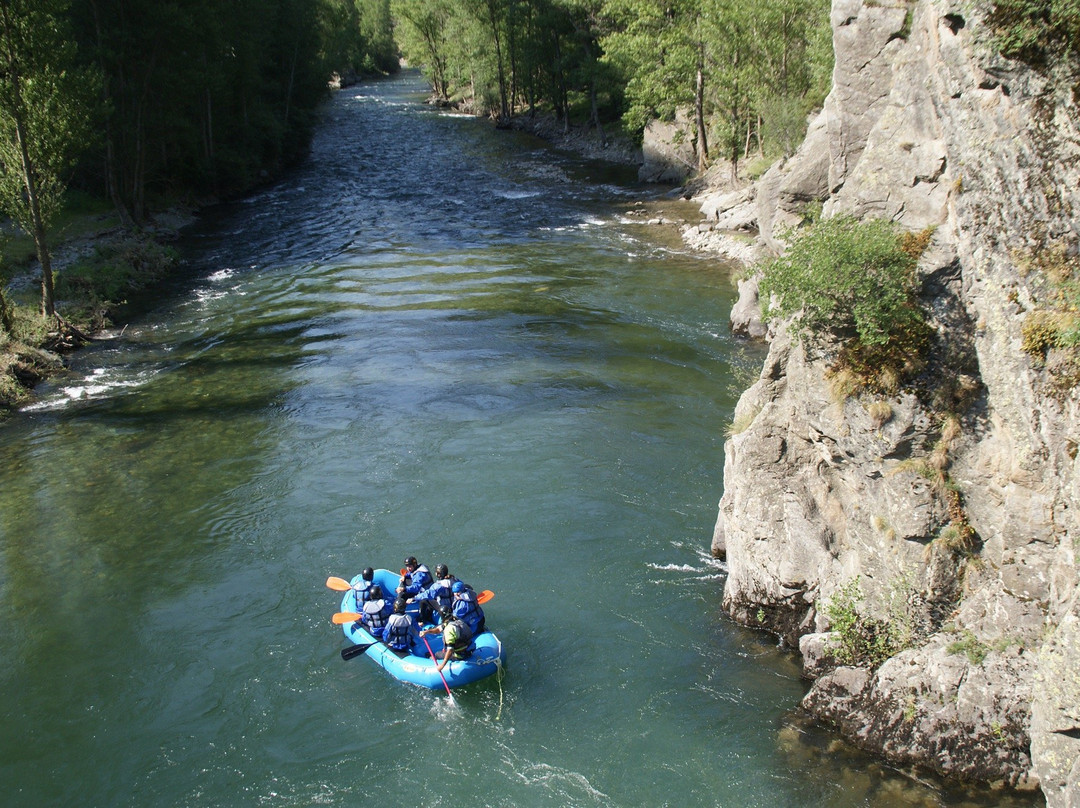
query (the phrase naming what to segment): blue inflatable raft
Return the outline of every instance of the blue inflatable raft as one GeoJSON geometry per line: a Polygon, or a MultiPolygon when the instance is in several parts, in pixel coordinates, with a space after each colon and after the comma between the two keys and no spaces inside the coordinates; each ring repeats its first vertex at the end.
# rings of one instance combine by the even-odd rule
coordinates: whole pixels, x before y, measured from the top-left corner
{"type": "MultiPolygon", "coordinates": [[[[441,659],[443,644],[438,632],[427,635],[408,653],[395,652],[377,640],[361,625],[354,621],[342,625],[345,636],[355,644],[371,646],[362,654],[382,667],[396,679],[436,690],[444,689],[443,677],[450,688],[462,686],[494,674],[505,661],[505,652],[499,639],[491,631],[484,631],[474,639],[475,649],[468,660],[450,660],[440,674],[423,640],[427,640],[436,659],[441,659]]],[[[374,574],[373,583],[378,584],[391,599],[400,579],[400,574],[379,568],[374,574]]],[[[357,604],[355,589],[345,592],[341,605],[341,612],[358,612],[362,610],[357,604]]],[[[410,604],[407,611],[415,617],[418,610],[417,604],[410,604]]],[[[354,585],[362,579],[358,574],[349,582],[354,585]]]]}

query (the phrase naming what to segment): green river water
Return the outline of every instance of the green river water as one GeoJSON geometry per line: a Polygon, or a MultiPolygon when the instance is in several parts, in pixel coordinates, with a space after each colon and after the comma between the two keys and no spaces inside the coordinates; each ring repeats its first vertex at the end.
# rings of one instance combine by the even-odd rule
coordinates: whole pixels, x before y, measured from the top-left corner
{"type": "Polygon", "coordinates": [[[641,193],[622,172],[561,155],[536,140],[428,108],[416,74],[342,90],[331,102],[307,164],[277,186],[207,213],[180,243],[185,269],[164,303],[133,318],[121,335],[72,356],[70,373],[39,388],[36,402],[0,427],[0,765],[5,806],[352,806],[364,803],[429,806],[842,806],[1035,805],[1035,801],[964,793],[900,776],[796,721],[791,712],[805,691],[795,660],[769,637],[734,627],[720,609],[725,568],[707,553],[722,483],[724,433],[740,386],[763,353],[730,337],[725,320],[734,296],[726,269],[628,216],[641,193]],[[367,565],[397,568],[408,553],[496,593],[486,615],[509,653],[505,673],[447,695],[398,683],[366,659],[341,660],[342,631],[329,621],[340,599],[323,585],[328,575],[350,577],[367,565]]]}

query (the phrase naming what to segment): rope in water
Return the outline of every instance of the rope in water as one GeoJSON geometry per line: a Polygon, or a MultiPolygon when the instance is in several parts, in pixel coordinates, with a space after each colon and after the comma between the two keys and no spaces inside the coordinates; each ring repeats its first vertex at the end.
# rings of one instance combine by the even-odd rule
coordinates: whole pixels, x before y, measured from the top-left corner
{"type": "Polygon", "coordinates": [[[504,699],[502,682],[503,678],[502,651],[501,641],[498,641],[498,648],[495,662],[497,669],[497,679],[499,686],[500,694],[499,705],[496,717],[496,721],[500,720],[504,699]]]}

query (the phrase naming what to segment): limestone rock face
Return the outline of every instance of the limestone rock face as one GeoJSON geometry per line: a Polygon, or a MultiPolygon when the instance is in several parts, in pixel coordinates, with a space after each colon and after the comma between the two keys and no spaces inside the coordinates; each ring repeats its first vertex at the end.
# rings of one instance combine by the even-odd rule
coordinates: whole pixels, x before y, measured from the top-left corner
{"type": "MultiPolygon", "coordinates": [[[[864,747],[898,763],[927,766],[947,776],[1043,788],[1050,807],[1080,805],[1080,595],[1078,591],[1080,398],[1075,387],[1062,387],[1022,348],[1024,320],[1047,290],[1031,260],[1049,248],[1075,255],[1080,237],[1080,114],[1071,81],[1006,60],[995,52],[985,18],[989,5],[971,0],[834,0],[832,10],[836,59],[832,91],[797,155],[766,173],[752,197],[762,249],[783,250],[783,228],[797,222],[807,201],[823,201],[825,213],[891,219],[912,232],[932,228],[932,240],[920,263],[925,307],[938,334],[932,368],[944,387],[970,392],[952,430],[945,427],[945,410],[910,395],[849,398],[829,372],[829,346],[810,348],[777,331],[759,379],[741,396],[725,451],[724,485],[713,548],[728,559],[724,606],[739,623],[770,629],[806,655],[808,676],[817,678],[803,706],[864,747]],[[837,668],[831,659],[826,602],[855,578],[865,595],[860,612],[883,622],[898,621],[897,591],[908,599],[901,613],[915,623],[914,643],[873,671],[837,668]],[[967,552],[949,544],[950,507],[961,507],[976,535],[967,552]],[[944,491],[927,469],[946,470],[954,494],[944,491]],[[961,373],[944,357],[965,356],[961,373]]],[[[750,292],[739,321],[752,322],[750,292]]],[[[713,205],[711,218],[723,218],[723,205],[713,205]]]]}
{"type": "Polygon", "coordinates": [[[1048,806],[1074,806],[1080,804],[1080,605],[1074,600],[1070,610],[1040,651],[1035,679],[1031,727],[1031,752],[1048,806]]]}
{"type": "Polygon", "coordinates": [[[951,654],[940,640],[920,649],[902,652],[885,663],[873,675],[864,669],[837,668],[819,679],[802,704],[803,708],[837,725],[852,742],[881,753],[899,765],[914,765],[949,776],[1026,788],[1031,786],[1027,728],[1030,722],[1030,679],[1032,667],[1022,651],[1015,649],[991,653],[976,666],[963,655],[951,654]]]}
{"type": "Polygon", "coordinates": [[[697,166],[693,145],[694,139],[693,128],[687,115],[680,111],[673,122],[653,121],[646,127],[643,137],[642,150],[643,162],[639,169],[638,176],[642,182],[681,184],[697,166]]]}

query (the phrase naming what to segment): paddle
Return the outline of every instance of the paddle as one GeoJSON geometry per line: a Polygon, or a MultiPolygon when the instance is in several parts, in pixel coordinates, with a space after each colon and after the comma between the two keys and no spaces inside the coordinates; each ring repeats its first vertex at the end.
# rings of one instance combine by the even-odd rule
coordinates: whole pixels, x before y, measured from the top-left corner
{"type": "Polygon", "coordinates": [[[354,612],[340,612],[334,614],[332,618],[333,624],[342,625],[354,622],[361,619],[362,615],[354,612]]]}
{"type": "Polygon", "coordinates": [[[477,599],[477,603],[481,604],[485,603],[489,601],[494,598],[495,593],[490,590],[484,590],[478,593],[477,599]]]}
{"type": "Polygon", "coordinates": [[[451,702],[454,702],[454,697],[444,676],[438,668],[438,661],[425,636],[422,633],[420,636],[428,650],[431,657],[436,666],[436,670],[439,675],[450,698],[451,702]]]}
{"type": "Polygon", "coordinates": [[[362,654],[371,647],[378,644],[377,642],[375,643],[371,643],[354,645],[341,651],[342,660],[348,660],[362,654]]]}

